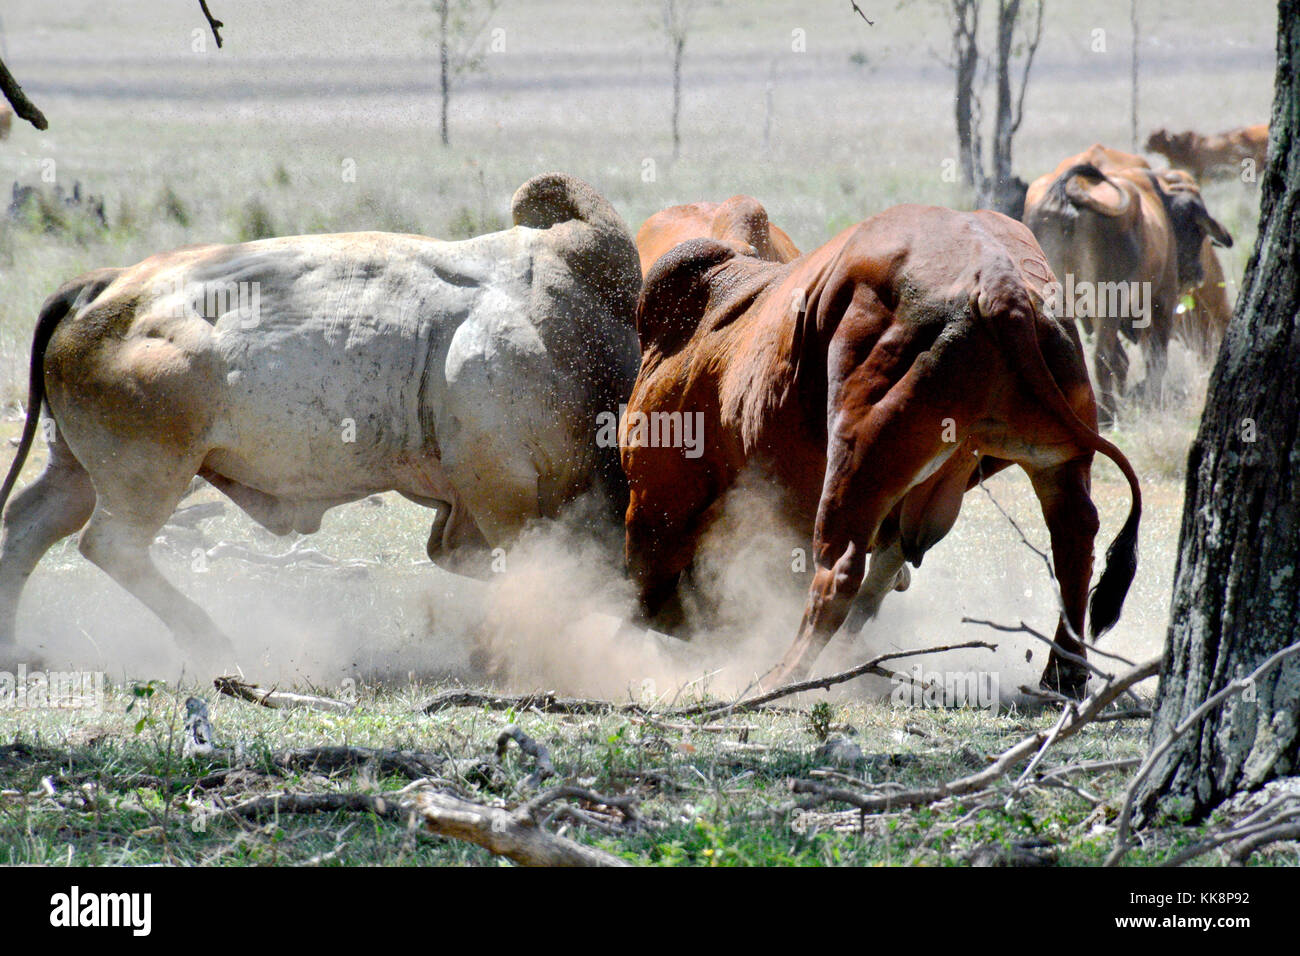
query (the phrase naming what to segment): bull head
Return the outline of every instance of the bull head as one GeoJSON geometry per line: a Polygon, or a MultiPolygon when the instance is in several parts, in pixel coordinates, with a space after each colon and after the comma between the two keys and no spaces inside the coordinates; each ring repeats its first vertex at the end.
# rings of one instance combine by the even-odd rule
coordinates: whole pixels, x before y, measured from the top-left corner
{"type": "Polygon", "coordinates": [[[1200,283],[1204,277],[1200,254],[1204,239],[1208,237],[1214,245],[1229,249],[1233,244],[1232,237],[1225,227],[1212,217],[1205,205],[1199,190],[1191,176],[1180,170],[1167,170],[1158,175],[1158,186],[1174,233],[1177,251],[1179,283],[1185,288],[1200,283]]]}

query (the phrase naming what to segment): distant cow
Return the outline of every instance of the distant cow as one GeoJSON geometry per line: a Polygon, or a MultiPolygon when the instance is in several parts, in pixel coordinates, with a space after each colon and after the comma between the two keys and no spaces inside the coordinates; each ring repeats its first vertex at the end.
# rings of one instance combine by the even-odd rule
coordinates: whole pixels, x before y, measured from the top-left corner
{"type": "Polygon", "coordinates": [[[655,214],[645,221],[635,238],[644,276],[654,263],[676,245],[693,238],[713,238],[730,244],[741,254],[777,262],[787,262],[799,256],[799,251],[787,234],[769,222],[766,210],[757,200],[745,195],[736,195],[722,203],[702,202],[670,207],[655,214]]]}
{"type": "MultiPolygon", "coordinates": [[[[636,313],[643,363],[621,424],[620,445],[630,493],[626,525],[626,554],[648,621],[671,617],[680,574],[689,566],[715,503],[749,466],[773,475],[809,520],[816,568],[798,637],[766,685],[803,674],[845,620],[852,631],[878,607],[907,561],[915,565],[954,525],[965,492],[984,476],[1016,463],[1029,473],[1050,531],[1053,560],[1066,612],[1055,634],[1061,647],[1081,656],[1098,518],[1089,493],[1091,460],[1097,450],[1116,462],[1129,482],[1133,504],[1090,602],[1093,635],[1113,626],[1134,573],[1141,506],[1137,478],[1125,456],[1096,432],[1096,408],[1075,324],[1042,308],[1052,271],[1028,228],[995,212],[962,213],[933,207],[899,206],[874,216],[787,265],[738,256],[732,245],[702,238],[678,246],[651,267],[636,313]],[[695,457],[665,440],[675,416],[689,415],[708,439],[695,457]]],[[[1043,676],[1044,685],[1072,694],[1082,693],[1087,671],[1053,652],[1043,676]]]]}
{"type": "Polygon", "coordinates": [[[1165,156],[1172,167],[1186,170],[1199,181],[1214,173],[1241,174],[1243,160],[1252,160],[1257,172],[1262,172],[1267,159],[1268,124],[1264,123],[1234,129],[1217,135],[1205,136],[1193,131],[1172,133],[1162,128],[1151,133],[1145,146],[1146,150],[1165,156]]]}
{"type": "Polygon", "coordinates": [[[14,113],[8,103],[0,100],[0,140],[7,139],[11,131],[14,113]]]}
{"type": "Polygon", "coordinates": [[[1161,395],[1169,339],[1175,328],[1180,297],[1205,282],[1203,247],[1207,241],[1231,247],[1233,238],[1209,213],[1193,180],[1179,171],[1153,172],[1143,159],[1098,145],[1061,162],[1055,170],[1030,184],[1024,220],[1040,243],[1063,286],[1059,304],[1067,317],[1077,317],[1090,334],[1096,327],[1095,366],[1103,421],[1113,420],[1127,374],[1128,359],[1120,342],[1121,334],[1140,345],[1148,368],[1144,392],[1153,401],[1161,395]]]}
{"type": "Polygon", "coordinates": [[[6,501],[34,439],[43,402],[54,425],[47,468],[4,510],[0,566],[0,661],[15,656],[14,619],[23,584],[52,543],[82,528],[79,549],[167,623],[188,655],[206,662],[229,653],[229,644],[206,614],[165,579],[150,559],[147,548],[197,474],[208,480],[263,526],[278,534],[314,532],[329,508],[390,489],[438,511],[428,545],[430,559],[460,571],[468,553],[506,544],[531,519],[551,516],[588,487],[603,487],[613,515],[625,509],[626,486],[614,442],[598,442],[595,421],[627,399],[639,362],[633,319],[640,280],[632,237],[614,209],[587,184],[553,173],[527,181],[512,199],[514,228],[458,242],[377,232],[267,239],[238,245],[195,246],[157,255],[131,267],[98,270],[64,285],[43,305],[33,336],[27,417],[19,448],[0,495],[6,501]]]}

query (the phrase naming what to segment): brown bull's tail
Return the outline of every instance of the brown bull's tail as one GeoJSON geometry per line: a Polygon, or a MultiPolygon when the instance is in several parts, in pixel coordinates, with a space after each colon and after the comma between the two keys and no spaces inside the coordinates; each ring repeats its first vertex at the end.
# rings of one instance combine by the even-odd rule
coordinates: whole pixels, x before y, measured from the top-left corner
{"type": "Polygon", "coordinates": [[[100,270],[67,283],[45,301],[38,316],[34,330],[29,367],[29,384],[26,417],[18,448],[0,491],[0,513],[4,509],[29,454],[38,427],[41,407],[45,397],[44,368],[45,353],[55,329],[86,292],[92,298],[116,277],[119,270],[100,270]]]}
{"type": "Polygon", "coordinates": [[[1054,413],[1081,445],[1112,460],[1127,480],[1131,495],[1130,510],[1122,528],[1107,550],[1105,567],[1091,594],[1089,606],[1089,630],[1094,639],[1109,630],[1118,620],[1123,604],[1136,572],[1138,536],[1142,506],[1141,491],[1137,475],[1127,457],[1113,444],[1080,419],[1066,398],[1049,367],[1038,339],[1038,311],[1024,287],[1015,284],[1016,294],[1009,303],[1001,295],[1002,301],[995,307],[982,287],[971,298],[972,312],[992,319],[994,337],[1001,342],[1012,366],[1020,370],[1036,398],[1054,413]]]}

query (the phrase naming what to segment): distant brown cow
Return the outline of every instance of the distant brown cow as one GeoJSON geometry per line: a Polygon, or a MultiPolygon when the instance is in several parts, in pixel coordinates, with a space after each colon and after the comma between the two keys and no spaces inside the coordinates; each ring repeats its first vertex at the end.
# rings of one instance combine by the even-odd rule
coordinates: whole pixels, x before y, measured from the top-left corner
{"type": "Polygon", "coordinates": [[[14,114],[12,108],[6,103],[0,100],[0,140],[7,139],[10,133],[14,114]]]}
{"type": "Polygon", "coordinates": [[[766,210],[757,200],[745,195],[736,195],[722,203],[700,202],[666,208],[647,219],[638,232],[636,238],[643,276],[648,273],[652,265],[667,252],[682,242],[696,238],[713,238],[730,244],[741,254],[776,262],[787,262],[799,256],[799,251],[787,234],[769,222],[766,210]]]}
{"type": "MultiPolygon", "coordinates": [[[[1089,494],[1091,460],[1097,450],[1118,463],[1132,490],[1132,506],[1090,602],[1093,635],[1113,626],[1134,573],[1141,498],[1136,475],[1123,453],[1097,434],[1094,399],[1076,327],[1042,308],[1052,271],[1028,228],[995,212],[962,213],[933,207],[899,205],[848,229],[815,251],[784,265],[743,257],[725,243],[700,238],[674,248],[649,271],[636,313],[643,362],[620,428],[620,448],[630,490],[625,549],[646,617],[657,624],[672,611],[679,575],[689,566],[714,504],[749,466],[773,475],[810,520],[816,568],[799,634],[767,685],[804,673],[842,623],[873,614],[906,562],[919,565],[925,552],[951,530],[966,491],[982,476],[1017,463],[1029,473],[1049,529],[1054,562],[1066,613],[1055,634],[1060,647],[1081,656],[1098,516],[1089,494]],[[663,439],[684,414],[707,439],[690,455],[663,439]]],[[[1087,670],[1053,652],[1042,679],[1045,685],[1077,696],[1086,684],[1087,670]]]]}
{"type": "Polygon", "coordinates": [[[1180,297],[1205,282],[1203,248],[1207,241],[1231,247],[1232,237],[1208,212],[1193,179],[1179,170],[1154,172],[1143,159],[1098,145],[1061,162],[1057,169],[1030,184],[1024,219],[1035,235],[1064,286],[1063,306],[1066,316],[1077,317],[1089,334],[1096,324],[1095,367],[1103,420],[1113,420],[1127,374],[1128,359],[1120,343],[1121,334],[1140,345],[1148,370],[1143,392],[1151,400],[1161,395],[1169,339],[1174,332],[1180,297]]]}
{"type": "Polygon", "coordinates": [[[1243,160],[1252,160],[1257,170],[1261,172],[1267,158],[1268,124],[1264,123],[1234,129],[1217,135],[1205,136],[1190,130],[1174,133],[1162,128],[1150,133],[1145,149],[1165,156],[1172,167],[1186,170],[1200,181],[1212,173],[1224,173],[1230,169],[1233,174],[1240,174],[1243,160]]]}

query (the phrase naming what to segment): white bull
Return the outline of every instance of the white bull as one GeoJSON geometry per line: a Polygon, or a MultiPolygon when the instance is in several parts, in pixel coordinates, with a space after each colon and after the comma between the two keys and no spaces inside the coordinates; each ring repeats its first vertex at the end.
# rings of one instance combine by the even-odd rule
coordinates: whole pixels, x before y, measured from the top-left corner
{"type": "Polygon", "coordinates": [[[149,558],[148,547],[197,474],[210,481],[262,525],[277,533],[316,531],[325,510],[390,489],[438,510],[427,547],[431,558],[458,571],[474,564],[465,555],[506,544],[531,518],[550,517],[587,488],[600,485],[614,514],[627,504],[617,450],[597,441],[597,416],[626,401],[639,364],[633,317],[641,278],[635,247],[618,213],[588,185],[553,173],[528,181],[512,199],[514,228],[455,243],[385,232],[308,236],[186,248],[152,257],[130,268],[100,270],[70,282],[45,302],[34,332],[28,412],[20,446],[0,495],[6,502],[38,429],[42,399],[53,423],[47,467],[4,511],[0,561],[0,661],[33,659],[14,642],[15,613],[25,580],[51,544],[81,528],[79,549],[168,624],[187,656],[205,662],[231,654],[229,642],[203,611],[169,583],[149,558]]]}

